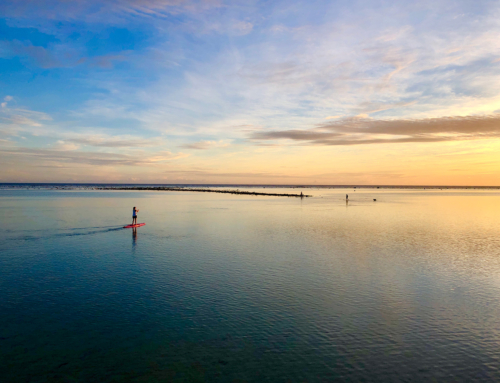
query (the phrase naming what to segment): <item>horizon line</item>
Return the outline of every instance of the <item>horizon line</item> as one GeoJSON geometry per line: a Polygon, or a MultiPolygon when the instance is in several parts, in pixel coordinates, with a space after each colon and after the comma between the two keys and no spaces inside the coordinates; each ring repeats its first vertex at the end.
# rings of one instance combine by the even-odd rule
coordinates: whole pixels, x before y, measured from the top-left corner
{"type": "Polygon", "coordinates": [[[0,182],[0,185],[83,185],[146,185],[171,185],[194,186],[210,186],[221,187],[234,186],[257,187],[300,187],[343,188],[452,188],[456,189],[471,188],[496,189],[500,189],[500,185],[494,186],[468,185],[396,185],[374,184],[367,185],[361,184],[323,184],[319,185],[313,184],[251,184],[229,183],[225,184],[209,183],[130,183],[96,182],[0,182]]]}

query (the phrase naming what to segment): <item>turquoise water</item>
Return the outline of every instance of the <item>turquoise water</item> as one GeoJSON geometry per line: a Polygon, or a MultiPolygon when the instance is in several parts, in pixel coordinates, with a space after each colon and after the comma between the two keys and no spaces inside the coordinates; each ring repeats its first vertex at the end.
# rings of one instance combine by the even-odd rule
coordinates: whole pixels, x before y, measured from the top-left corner
{"type": "Polygon", "coordinates": [[[164,382],[209,381],[218,382],[438,381],[491,381],[500,379],[500,193],[496,191],[382,190],[306,189],[315,197],[306,199],[179,192],[0,190],[0,375],[5,382],[164,382]],[[130,222],[133,205],[140,209],[138,221],[147,224],[135,231],[121,228],[130,222]],[[351,202],[344,202],[347,191],[351,202]]]}

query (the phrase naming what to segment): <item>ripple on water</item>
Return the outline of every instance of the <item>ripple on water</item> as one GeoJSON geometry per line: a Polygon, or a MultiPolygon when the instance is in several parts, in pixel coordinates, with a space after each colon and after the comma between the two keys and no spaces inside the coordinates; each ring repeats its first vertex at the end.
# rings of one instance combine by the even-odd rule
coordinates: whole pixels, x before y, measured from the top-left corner
{"type": "Polygon", "coordinates": [[[45,190],[42,201],[0,197],[0,207],[13,219],[0,235],[0,325],[1,374],[9,381],[279,381],[448,381],[499,380],[500,330],[498,296],[500,195],[480,194],[427,195],[377,192],[377,201],[392,201],[374,206],[367,191],[361,191],[359,204],[344,205],[336,190],[325,192],[325,198],[302,201],[263,198],[242,200],[238,196],[178,195],[139,193],[114,199],[101,194],[65,198],[61,191],[54,198],[45,190]],[[135,231],[123,228],[125,207],[138,205],[148,225],[135,231]]]}

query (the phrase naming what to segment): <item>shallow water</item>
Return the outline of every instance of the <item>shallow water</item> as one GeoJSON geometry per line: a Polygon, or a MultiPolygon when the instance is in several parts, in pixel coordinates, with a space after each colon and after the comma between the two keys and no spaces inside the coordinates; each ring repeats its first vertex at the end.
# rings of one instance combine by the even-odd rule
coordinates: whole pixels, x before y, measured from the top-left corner
{"type": "Polygon", "coordinates": [[[246,382],[405,381],[500,381],[500,193],[496,191],[450,190],[306,189],[315,197],[305,199],[180,192],[0,190],[0,375],[3,381],[121,382],[190,381],[246,382]],[[138,221],[147,225],[136,230],[121,228],[130,222],[133,205],[140,209],[138,221]],[[347,191],[351,202],[344,202],[347,191]]]}

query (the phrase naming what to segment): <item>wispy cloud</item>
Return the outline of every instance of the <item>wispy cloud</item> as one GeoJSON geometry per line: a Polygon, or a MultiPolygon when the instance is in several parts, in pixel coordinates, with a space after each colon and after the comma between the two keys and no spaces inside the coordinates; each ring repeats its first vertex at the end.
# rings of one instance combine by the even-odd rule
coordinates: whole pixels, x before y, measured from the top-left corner
{"type": "Polygon", "coordinates": [[[169,170],[164,172],[165,174],[173,176],[178,176],[196,178],[211,178],[215,177],[220,178],[282,178],[301,178],[301,176],[293,176],[285,174],[274,173],[256,172],[217,172],[205,170],[169,170]]]}
{"type": "Polygon", "coordinates": [[[144,139],[144,138],[128,136],[115,136],[91,135],[81,136],[80,137],[74,138],[68,138],[64,140],[64,142],[87,146],[99,147],[116,148],[128,148],[132,147],[136,148],[143,147],[151,147],[160,146],[164,144],[161,138],[144,139]]]}
{"type": "Polygon", "coordinates": [[[31,165],[40,164],[79,164],[91,165],[114,166],[149,166],[178,159],[187,157],[189,154],[181,153],[161,152],[151,155],[130,155],[118,153],[94,152],[76,151],[74,147],[60,146],[52,149],[14,148],[4,148],[0,149],[0,158],[13,160],[16,157],[22,157],[22,161],[26,163],[31,163],[31,165]]]}
{"type": "Polygon", "coordinates": [[[182,148],[188,149],[203,150],[215,148],[220,148],[229,146],[229,142],[222,140],[218,141],[202,141],[186,144],[179,146],[182,148]]]}
{"type": "Polygon", "coordinates": [[[10,131],[14,133],[27,128],[30,129],[34,127],[41,127],[45,123],[52,120],[52,117],[46,113],[20,108],[9,108],[8,103],[13,99],[10,95],[4,98],[6,101],[1,105],[0,114],[0,124],[8,127],[10,131]]]}
{"type": "Polygon", "coordinates": [[[388,183],[400,181],[407,177],[401,172],[382,171],[368,172],[341,172],[343,171],[324,173],[291,174],[274,172],[252,172],[248,171],[234,172],[221,172],[201,169],[199,170],[183,169],[185,170],[168,170],[164,172],[168,180],[173,181],[211,183],[209,182],[220,183],[231,182],[238,183],[247,182],[251,184],[267,184],[278,183],[289,184],[306,183],[315,180],[317,184],[330,184],[334,179],[337,184],[343,184],[351,182],[376,183],[376,180],[383,180],[388,183]]]}
{"type": "Polygon", "coordinates": [[[217,0],[108,0],[104,1],[88,0],[74,0],[69,3],[61,0],[47,0],[42,3],[35,2],[28,0],[6,0],[1,3],[0,9],[6,17],[26,18],[41,17],[54,20],[80,21],[82,17],[85,22],[116,23],[125,23],[132,18],[140,18],[152,21],[165,19],[169,16],[187,13],[197,14],[221,6],[221,2],[217,0]]]}
{"type": "Polygon", "coordinates": [[[305,130],[292,130],[257,132],[250,134],[250,140],[288,140],[313,145],[347,145],[420,142],[437,142],[494,138],[500,137],[500,115],[483,116],[450,117],[415,120],[411,119],[387,120],[377,120],[366,118],[348,118],[320,125],[314,128],[305,130]]]}
{"type": "Polygon", "coordinates": [[[19,57],[24,61],[33,65],[44,69],[65,68],[72,68],[85,65],[91,67],[96,67],[102,69],[113,69],[114,63],[127,60],[127,56],[131,53],[127,51],[123,51],[118,54],[112,54],[89,56],[85,56],[83,52],[63,44],[55,45],[51,47],[36,46],[29,42],[23,42],[16,40],[11,41],[0,41],[0,57],[6,58],[19,57]]]}

